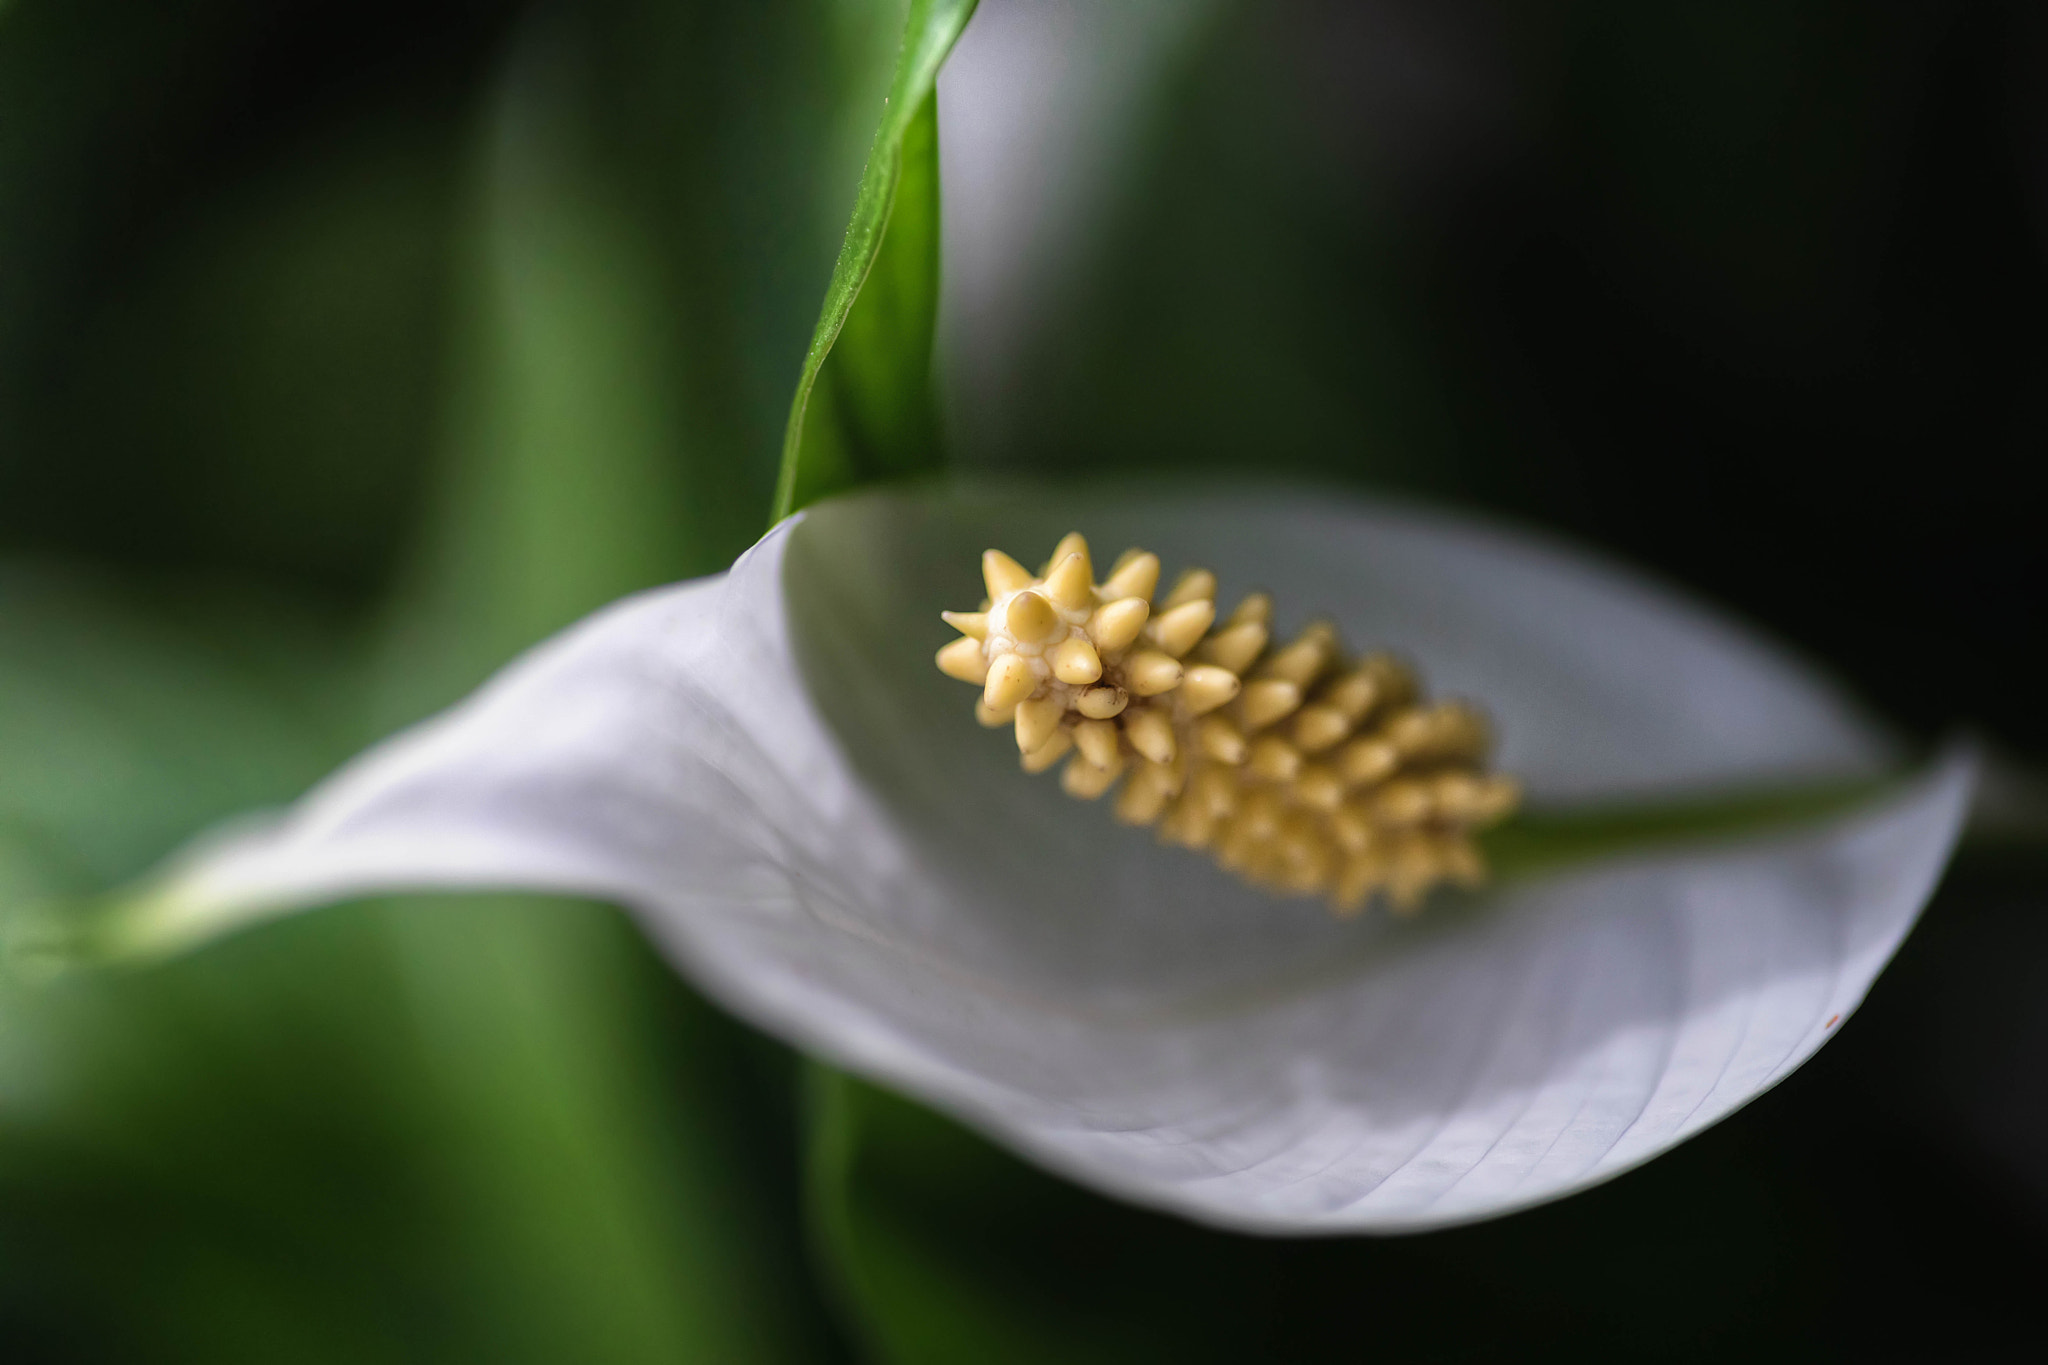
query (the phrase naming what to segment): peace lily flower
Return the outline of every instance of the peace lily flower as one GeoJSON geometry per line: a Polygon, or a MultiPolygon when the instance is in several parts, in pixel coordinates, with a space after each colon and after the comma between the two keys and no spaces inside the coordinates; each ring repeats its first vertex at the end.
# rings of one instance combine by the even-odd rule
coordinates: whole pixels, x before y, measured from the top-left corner
{"type": "Polygon", "coordinates": [[[1718,841],[1653,844],[1436,894],[1424,915],[1335,918],[1317,901],[1274,897],[1020,773],[1014,746],[978,725],[955,682],[931,666],[943,609],[974,598],[984,548],[1051,543],[1072,525],[1270,593],[1284,627],[1326,616],[1345,639],[1399,648],[1448,694],[1484,699],[1533,812],[1663,804],[1734,792],[1864,783],[1896,770],[1896,750],[1827,686],[1767,644],[1671,593],[1557,544],[1437,511],[1253,487],[1172,493],[954,487],[830,499],[781,524],[725,574],[628,598],[532,651],[463,704],[365,754],[284,815],[212,837],[179,860],[113,924],[128,946],[171,947],[286,908],[405,888],[502,887],[581,893],[628,906],[686,974],[737,1013],[820,1057],[922,1097],[1052,1168],[1109,1193],[1224,1226],[1274,1232],[1410,1230],[1471,1220],[1558,1197],[1627,1170],[1727,1114],[1803,1063],[1855,1008],[1923,906],[1955,839],[1971,787],[1970,761],[1958,755],[1813,818],[1718,841]]]}
{"type": "MultiPolygon", "coordinates": [[[[1963,754],[1903,776],[1897,746],[1798,663],[1695,604],[1572,549],[1445,512],[1253,485],[1114,489],[956,484],[830,498],[784,520],[726,573],[625,599],[530,652],[463,704],[369,751],[289,810],[206,837],[92,927],[103,951],[173,951],[271,914],[374,892],[516,887],[597,897],[630,908],[683,972],[734,1011],[813,1054],[921,1097],[1050,1167],[1108,1193],[1227,1227],[1274,1232],[1416,1230],[1549,1201],[1627,1170],[1727,1114],[1803,1063],[1856,1007],[1924,904],[1957,835],[1973,777],[1963,754]],[[989,548],[1050,546],[1077,527],[1101,547],[1144,546],[1166,564],[1203,567],[1234,594],[1267,593],[1272,628],[1289,634],[1326,619],[1334,640],[1411,660],[1439,695],[1483,705],[1527,812],[1480,841],[1494,868],[1486,886],[1437,888],[1421,915],[1333,915],[1309,890],[1308,862],[1215,844],[1249,881],[1175,845],[1205,842],[1171,789],[1126,786],[1118,823],[1019,768],[1018,745],[989,732],[933,658],[950,637],[940,613],[974,602],[989,548]],[[1834,793],[1795,819],[1655,841],[1774,793],[1834,793]]],[[[936,223],[932,84],[972,0],[916,0],[855,213],[794,403],[781,499],[793,506],[847,477],[860,443],[806,445],[807,405],[844,330],[863,360],[816,390],[856,426],[915,446],[930,319],[903,302],[933,295],[931,233],[884,234],[936,223]],[[864,280],[893,271],[882,309],[858,319],[864,280]]],[[[1006,303],[1047,293],[1014,266],[1049,239],[1006,205],[1086,204],[1089,176],[1057,173],[1060,151],[1094,143],[1061,121],[1003,113],[1073,83],[1040,77],[1066,53],[1158,52],[1179,8],[1061,5],[1074,24],[1134,15],[1123,47],[1072,41],[1013,5],[948,91],[947,261],[941,328],[974,340],[951,391],[956,429],[994,426],[980,383],[1004,372],[1006,303]],[[1030,240],[976,257],[979,224],[1007,224],[1030,240]],[[1000,156],[973,149],[1003,129],[1023,130],[1000,156]],[[1050,173],[973,175],[998,164],[1050,173]]],[[[1230,760],[1196,713],[1230,688],[1186,667],[1187,709],[1164,714],[1174,746],[1230,760]]],[[[1052,740],[1036,691],[988,696],[983,719],[1010,723],[1030,761],[1052,740]]],[[[1121,726],[1115,751],[1075,723],[1074,749],[1168,764],[1159,721],[1121,726]]],[[[1506,788],[1484,788],[1470,744],[1456,830],[1504,813],[1506,788]]],[[[1174,659],[1197,645],[1169,589],[1151,641],[1174,659]]],[[[1254,771],[1308,805],[1315,786],[1276,749],[1254,771]]],[[[1143,671],[1109,633],[1094,662],[1137,693],[1143,671]]],[[[1101,61],[1097,91],[1133,89],[1136,56],[1101,61]]],[[[1334,819],[1368,778],[1341,773],[1330,844],[1354,854],[1334,819]]],[[[1479,863],[1444,846],[1440,872],[1474,883],[1479,863]]],[[[1371,719],[1332,687],[1297,700],[1371,719]]],[[[1077,769],[1067,788],[1101,795],[1113,780],[1077,769]]],[[[1220,639],[1195,663],[1239,674],[1220,639]]],[[[1264,666],[1245,653],[1244,709],[1264,666]]],[[[1006,612],[986,638],[1022,639],[1006,612]]],[[[1046,659],[1080,680],[1086,658],[1046,659]]]]}

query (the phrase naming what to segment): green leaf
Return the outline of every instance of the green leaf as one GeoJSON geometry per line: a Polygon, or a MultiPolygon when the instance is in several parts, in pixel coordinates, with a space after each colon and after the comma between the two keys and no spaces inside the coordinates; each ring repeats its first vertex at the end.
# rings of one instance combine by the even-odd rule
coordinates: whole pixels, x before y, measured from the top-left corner
{"type": "Polygon", "coordinates": [[[975,8],[975,0],[913,0],[881,123],[874,136],[851,219],[804,362],[788,419],[774,510],[776,520],[823,495],[869,480],[915,473],[939,461],[931,392],[931,359],[938,289],[939,199],[935,82],[939,67],[975,8]]]}

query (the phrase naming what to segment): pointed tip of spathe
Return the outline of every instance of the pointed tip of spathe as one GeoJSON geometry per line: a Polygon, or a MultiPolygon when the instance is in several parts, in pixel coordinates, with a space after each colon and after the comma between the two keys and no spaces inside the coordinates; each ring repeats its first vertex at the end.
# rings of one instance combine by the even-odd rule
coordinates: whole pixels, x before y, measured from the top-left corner
{"type": "Polygon", "coordinates": [[[296,907],[305,899],[284,892],[270,897],[212,893],[176,868],[130,887],[84,899],[44,901],[16,910],[0,928],[0,971],[28,983],[44,983],[75,974],[151,965],[169,960],[296,907]]]}
{"type": "Polygon", "coordinates": [[[90,906],[68,906],[43,902],[15,911],[0,930],[0,974],[31,984],[40,984],[74,972],[121,960],[118,954],[110,952],[94,921],[102,917],[90,906]]]}

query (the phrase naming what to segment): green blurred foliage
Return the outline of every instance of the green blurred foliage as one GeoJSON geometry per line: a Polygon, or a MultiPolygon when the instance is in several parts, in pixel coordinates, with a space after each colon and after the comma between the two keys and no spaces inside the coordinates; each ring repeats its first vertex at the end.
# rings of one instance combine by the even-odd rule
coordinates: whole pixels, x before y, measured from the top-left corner
{"type": "Polygon", "coordinates": [[[344,634],[286,601],[256,597],[207,582],[137,587],[101,573],[53,565],[19,564],[0,568],[0,748],[7,780],[0,788],[0,826],[12,846],[38,855],[15,866],[45,896],[87,892],[138,874],[197,826],[293,795],[347,754],[356,736],[338,717],[353,705],[361,674],[344,634]]]}
{"type": "MultiPolygon", "coordinates": [[[[771,6],[544,6],[507,29],[459,15],[460,40],[490,32],[488,69],[466,52],[420,78],[458,88],[410,109],[347,82],[271,147],[208,141],[209,101],[247,113],[263,92],[221,89],[290,22],[226,4],[122,35],[106,11],[9,15],[0,64],[21,73],[0,161],[24,171],[0,232],[15,280],[42,310],[11,355],[0,479],[3,543],[148,570],[149,590],[43,559],[10,570],[0,621],[0,890],[14,911],[116,885],[216,818],[288,799],[365,741],[459,695],[519,648],[622,592],[721,566],[759,532],[790,380],[846,214],[894,49],[900,10],[795,1],[771,6]],[[150,79],[90,99],[50,77],[98,54],[150,79]],[[154,188],[76,174],[66,155],[112,159],[182,162],[154,188]],[[198,128],[160,125],[156,93],[198,128]]],[[[813,1359],[837,1353],[801,1260],[789,1059],[694,997],[612,910],[530,898],[473,897],[340,908],[269,928],[170,966],[0,987],[0,1338],[16,1353],[67,1359],[813,1359]]]]}
{"type": "MultiPolygon", "coordinates": [[[[322,6],[195,0],[141,14],[107,1],[16,6],[0,47],[0,444],[0,543],[91,554],[141,567],[194,563],[268,575],[361,606],[389,585],[408,552],[463,378],[451,352],[505,341],[453,336],[482,275],[523,266],[506,253],[548,251],[536,222],[480,257],[471,238],[484,157],[475,150],[515,22],[529,30],[531,79],[569,84],[546,136],[570,142],[587,223],[627,254],[601,307],[636,309],[614,346],[661,380],[662,432],[639,437],[690,485],[671,562],[697,573],[724,564],[757,533],[770,497],[791,385],[844,229],[902,31],[903,4],[837,0],[534,7],[483,3],[374,7],[337,32],[322,6]]],[[[552,188],[506,176],[498,189],[545,207],[552,188]]]]}
{"type": "Polygon", "coordinates": [[[376,585],[409,528],[409,507],[431,444],[442,303],[466,90],[506,6],[450,7],[407,46],[369,26],[333,33],[314,5],[186,0],[143,10],[111,3],[14,5],[0,37],[0,541],[142,566],[195,565],[266,573],[352,600],[376,585]],[[351,79],[361,65],[377,70],[371,85],[351,79]]]}

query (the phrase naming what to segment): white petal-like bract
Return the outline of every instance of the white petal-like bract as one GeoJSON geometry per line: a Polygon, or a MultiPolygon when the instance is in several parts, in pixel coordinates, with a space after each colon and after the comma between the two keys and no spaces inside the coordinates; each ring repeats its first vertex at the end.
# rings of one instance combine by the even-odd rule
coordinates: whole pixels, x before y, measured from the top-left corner
{"type": "Polygon", "coordinates": [[[463,705],[371,751],[275,824],[220,835],[174,866],[143,906],[152,935],[203,934],[233,916],[379,890],[445,886],[531,887],[594,895],[628,905],[689,975],[739,1013],[820,1056],[919,1095],[1084,1184],[1220,1225],[1285,1233],[1412,1229],[1465,1221],[1554,1198],[1643,1161],[1751,1099],[1809,1057],[1857,1005],[1928,897],[1956,836],[1971,784],[1968,760],[1950,759],[1846,813],[1749,839],[1648,850],[1433,903],[1417,921],[1335,921],[1318,902],[1272,899],[1018,771],[1009,737],[977,726],[966,690],[931,667],[941,608],[975,598],[978,551],[998,545],[1035,561],[1062,531],[1082,529],[1106,557],[1129,543],[1216,569],[1225,593],[1271,590],[1283,629],[1328,616],[1353,648],[1393,647],[1417,661],[1434,691],[1482,701],[1534,806],[1732,791],[1883,772],[1895,756],[1843,699],[1774,648],[1674,594],[1540,538],[1414,508],[1248,488],[1167,497],[1000,489],[869,495],[823,504],[775,531],[724,576],[629,598],[534,651],[463,705]]]}

